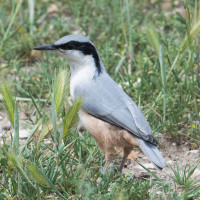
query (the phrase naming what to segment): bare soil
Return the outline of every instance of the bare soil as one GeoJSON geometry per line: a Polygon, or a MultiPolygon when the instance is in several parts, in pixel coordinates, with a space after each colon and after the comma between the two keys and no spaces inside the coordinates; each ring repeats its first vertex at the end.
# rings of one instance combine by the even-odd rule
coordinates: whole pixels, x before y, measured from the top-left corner
{"type": "MultiPolygon", "coordinates": [[[[159,149],[161,152],[166,161],[167,165],[162,171],[160,170],[155,169],[155,167],[151,164],[147,158],[139,149],[137,150],[138,156],[138,162],[142,164],[142,165],[150,170],[154,173],[161,179],[165,181],[170,182],[174,185],[176,184],[173,181],[168,175],[169,174],[173,176],[175,175],[173,173],[169,166],[173,167],[171,168],[176,168],[176,163],[178,164],[180,169],[186,165],[191,165],[197,163],[200,159],[200,147],[196,144],[188,140],[187,138],[183,137],[173,138],[161,135],[159,138],[159,149]]],[[[149,178],[150,176],[147,171],[136,162],[132,159],[127,161],[127,164],[123,170],[124,173],[133,173],[134,177],[141,179],[142,178],[149,178]]],[[[197,181],[196,185],[200,185],[200,163],[194,172],[191,178],[197,180],[197,181]]]]}

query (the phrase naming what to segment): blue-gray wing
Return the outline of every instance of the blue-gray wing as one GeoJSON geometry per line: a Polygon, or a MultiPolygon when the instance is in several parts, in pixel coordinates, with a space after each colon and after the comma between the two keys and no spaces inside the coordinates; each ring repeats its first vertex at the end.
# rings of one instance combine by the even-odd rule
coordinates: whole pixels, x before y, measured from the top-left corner
{"type": "Polygon", "coordinates": [[[156,145],[156,141],[152,135],[152,131],[147,121],[133,100],[115,83],[107,73],[103,73],[103,74],[99,76],[96,80],[91,81],[89,84],[80,86],[75,89],[75,97],[81,96],[83,102],[82,109],[92,115],[100,119],[127,130],[134,135],[156,145]]]}

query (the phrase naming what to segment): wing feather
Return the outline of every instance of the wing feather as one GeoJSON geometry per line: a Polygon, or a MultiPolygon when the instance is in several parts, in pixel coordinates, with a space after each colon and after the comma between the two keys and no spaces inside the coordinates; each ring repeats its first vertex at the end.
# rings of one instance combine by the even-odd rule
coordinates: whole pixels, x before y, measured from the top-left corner
{"type": "Polygon", "coordinates": [[[82,96],[83,105],[82,106],[83,110],[96,117],[100,119],[108,122],[112,124],[125,129],[131,133],[135,136],[143,139],[155,145],[158,143],[153,137],[151,128],[148,123],[144,116],[135,103],[111,78],[107,73],[105,73],[99,77],[95,81],[91,81],[87,86],[83,85],[76,88],[75,91],[75,96],[77,97],[82,96]]]}

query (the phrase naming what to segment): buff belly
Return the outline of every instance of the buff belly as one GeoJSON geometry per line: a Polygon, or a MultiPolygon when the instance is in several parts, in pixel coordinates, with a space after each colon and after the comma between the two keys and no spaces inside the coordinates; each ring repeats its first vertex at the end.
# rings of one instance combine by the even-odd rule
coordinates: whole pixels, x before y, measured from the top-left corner
{"type": "Polygon", "coordinates": [[[138,147],[139,145],[137,141],[133,138],[129,132],[124,129],[117,127],[97,118],[81,110],[79,113],[79,116],[82,124],[92,136],[95,140],[101,150],[105,153],[108,158],[112,159],[114,155],[118,153],[121,155],[125,149],[128,149],[131,153],[132,156],[136,158],[137,154],[131,151],[134,147],[138,147]]]}

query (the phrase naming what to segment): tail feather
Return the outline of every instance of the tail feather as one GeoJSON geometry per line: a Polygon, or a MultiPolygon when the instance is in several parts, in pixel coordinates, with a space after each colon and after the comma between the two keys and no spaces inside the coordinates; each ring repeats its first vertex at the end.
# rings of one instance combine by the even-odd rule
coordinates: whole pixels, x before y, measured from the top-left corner
{"type": "Polygon", "coordinates": [[[144,154],[145,154],[152,163],[156,168],[161,170],[162,169],[164,168],[166,164],[164,159],[160,152],[156,146],[139,138],[136,138],[139,143],[139,145],[144,154]]]}

